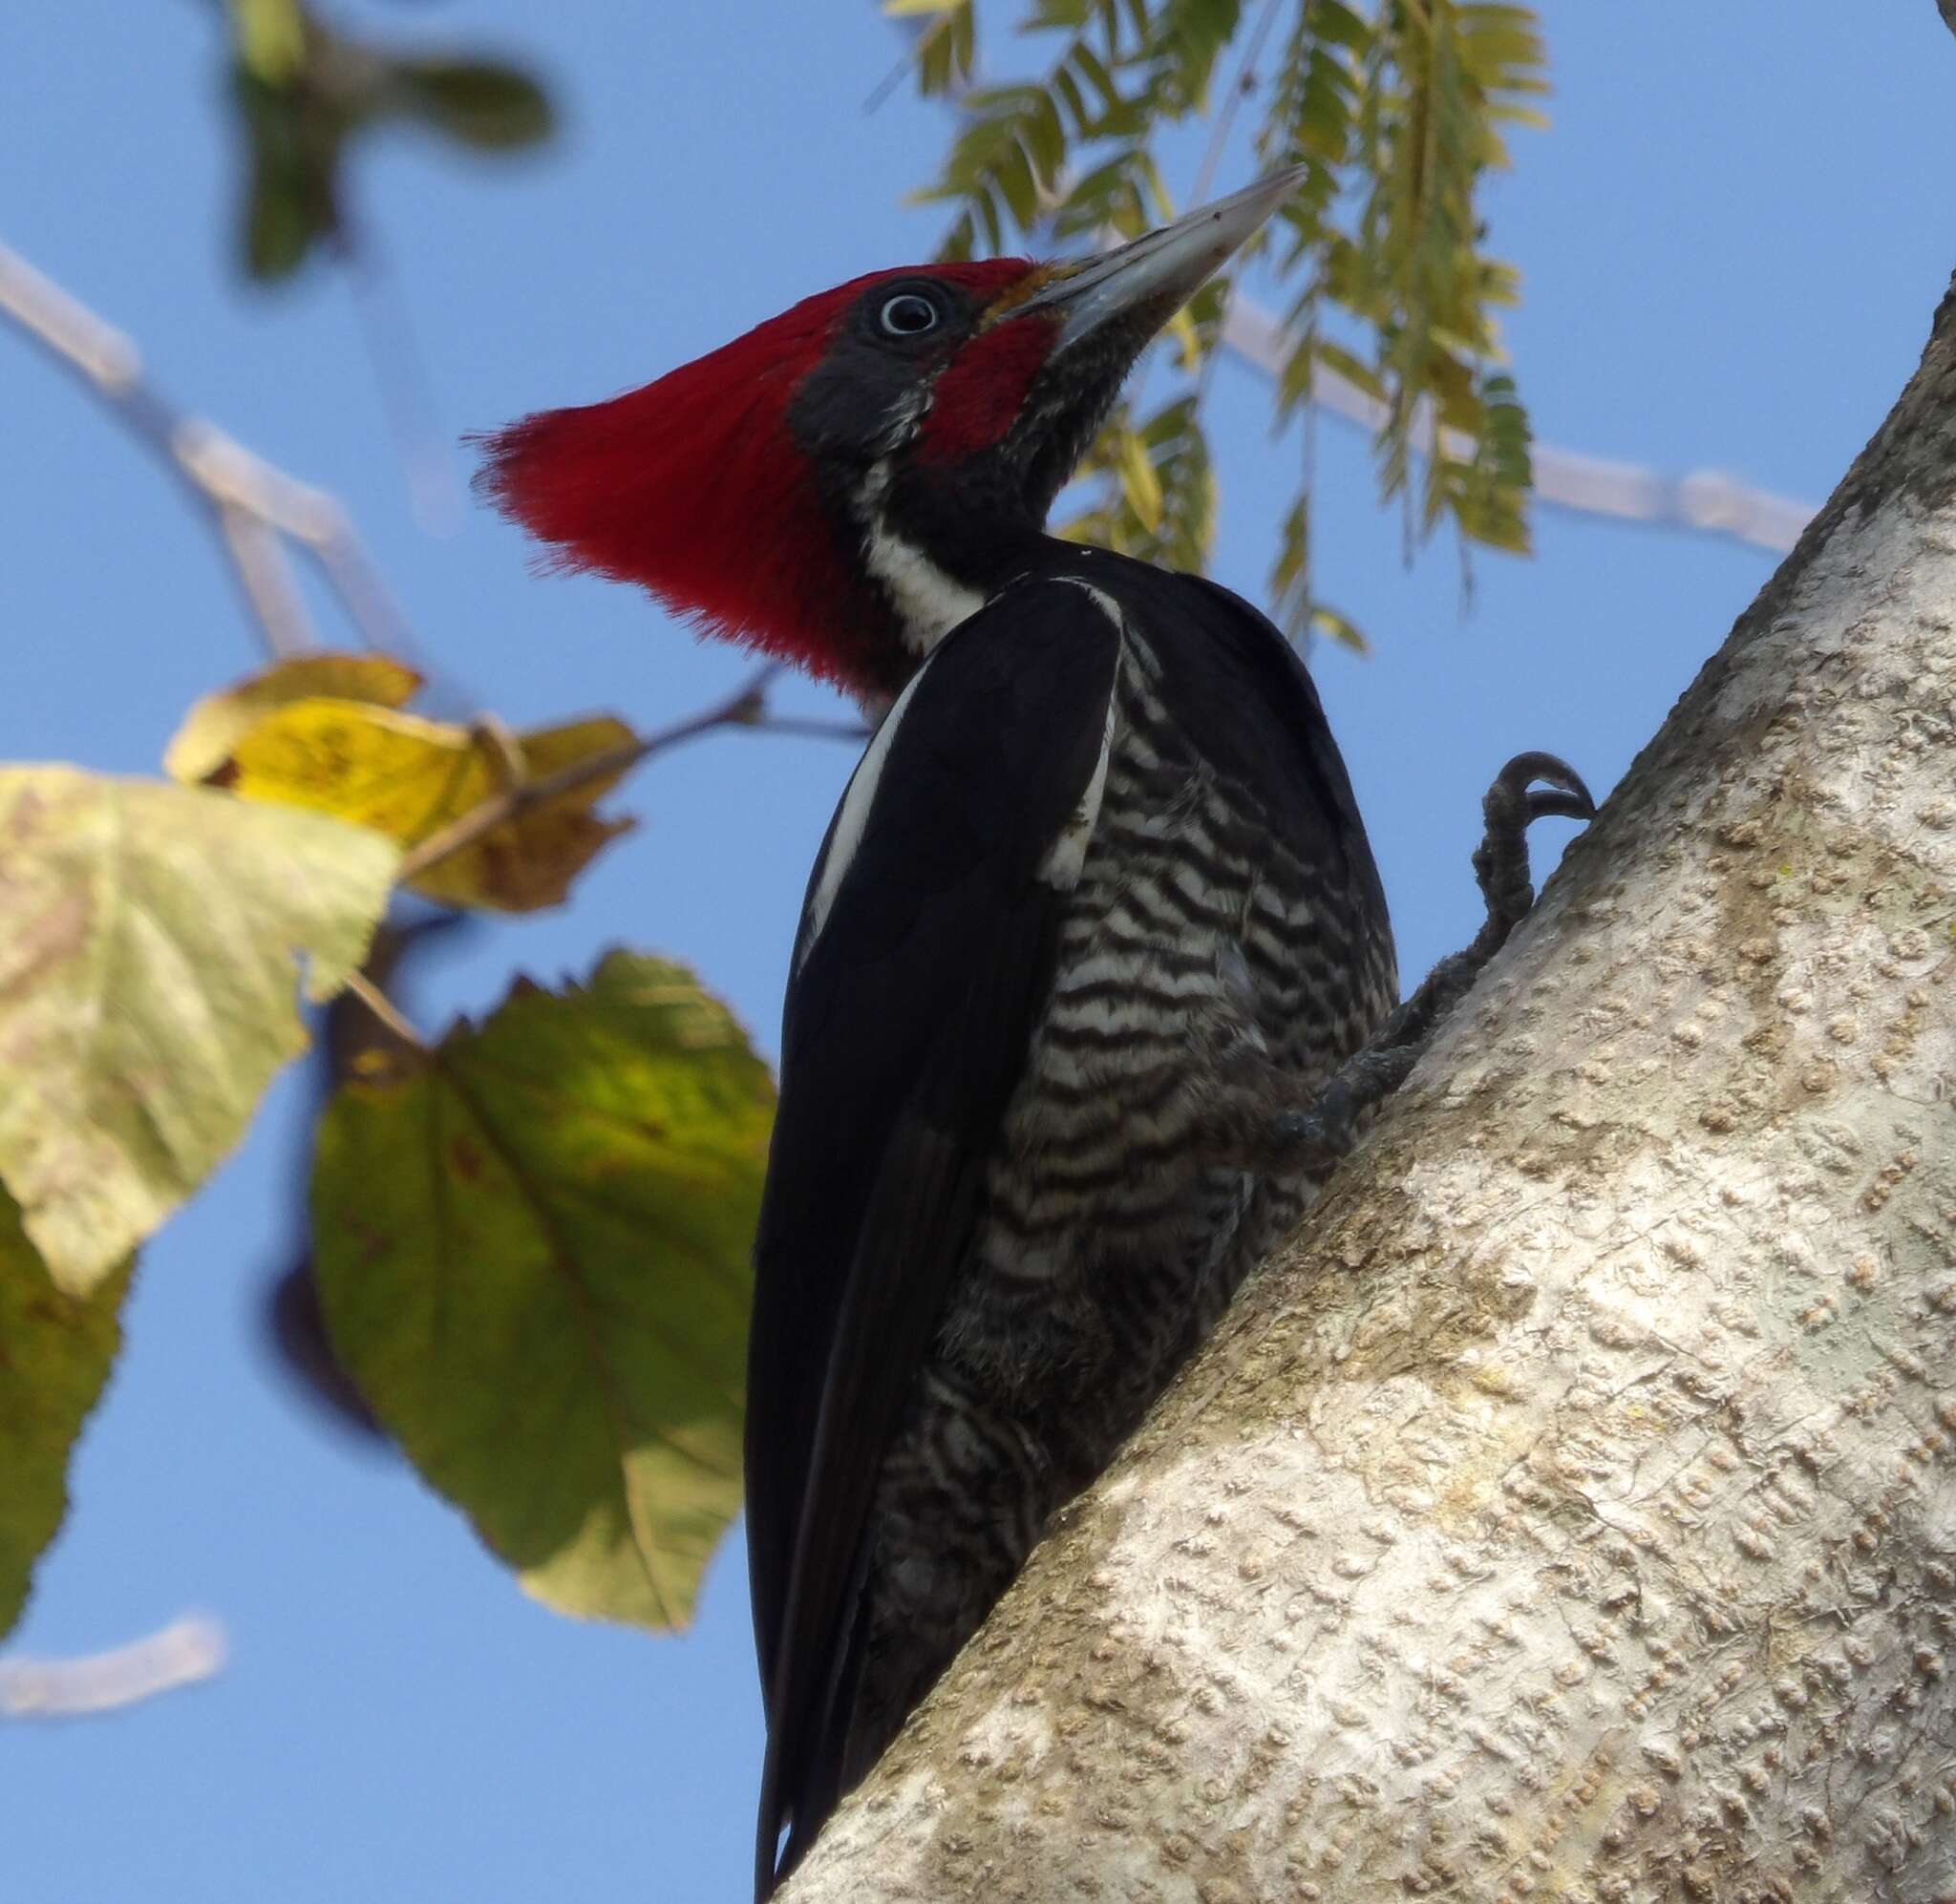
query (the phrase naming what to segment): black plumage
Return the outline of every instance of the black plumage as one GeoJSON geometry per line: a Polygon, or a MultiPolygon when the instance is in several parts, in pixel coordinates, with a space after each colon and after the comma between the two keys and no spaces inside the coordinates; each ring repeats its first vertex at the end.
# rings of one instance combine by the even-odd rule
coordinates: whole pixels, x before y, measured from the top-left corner
{"type": "Polygon", "coordinates": [[[807,300],[699,361],[609,402],[529,417],[491,440],[488,487],[568,564],[639,582],[712,628],[801,662],[889,710],[850,783],[811,881],[786,1001],[782,1093],[757,1245],[746,1450],[753,1595],[768,1728],[755,1870],[763,1896],[796,1860],[1002,1593],[1053,1510],[1097,1474],[1256,1263],[1288,1227],[1531,899],[1524,835],[1533,816],[1590,811],[1579,779],[1551,755],[1520,755],[1494,783],[1476,867],[1489,911],[1479,934],[1399,1005],[1385,901],[1348,780],[1304,666],[1260,613],[1210,582],[1048,539],[1045,518],[1148,338],[1303,180],[1280,173],[1104,254],[1052,266],[1002,259],[871,274],[807,300]]]}
{"type": "Polygon", "coordinates": [[[1023,551],[1019,574],[935,649],[858,772],[812,880],[784,1021],[782,1098],[757,1248],[748,1430],[751,1571],[771,1737],[760,1830],[763,1888],[784,1818],[791,1864],[1008,1584],[1050,1513],[1098,1471],[1268,1244],[1303,1207],[1320,1173],[1249,1143],[1233,1158],[1229,1132],[1257,1133],[1359,1046],[1397,996],[1384,899],[1345,772],[1306,670],[1265,618],[1221,587],[1044,539],[1023,551]]]}

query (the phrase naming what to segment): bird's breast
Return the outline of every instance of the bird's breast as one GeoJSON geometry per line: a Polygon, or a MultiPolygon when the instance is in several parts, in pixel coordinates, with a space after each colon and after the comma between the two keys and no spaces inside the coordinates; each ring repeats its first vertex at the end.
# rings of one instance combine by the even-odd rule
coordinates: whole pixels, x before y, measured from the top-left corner
{"type": "Polygon", "coordinates": [[[976,1373],[1037,1384],[1062,1368],[1083,1376],[1095,1362],[1155,1371],[1185,1345],[1193,1315],[1221,1307],[1212,1285],[1239,1275],[1241,1259],[1275,1237],[1248,1236],[1245,1223],[1294,1218],[1313,1186],[1301,1180],[1269,1183],[1214,1160],[1201,1142],[1221,1052],[1244,1042],[1297,1079],[1300,1095],[1355,1047],[1392,1000],[1365,982],[1366,961],[1350,956],[1364,925],[1339,868],[1308,864],[1289,847],[1266,792],[1221,773],[1165,699],[1144,637],[1124,639],[1098,811],[1060,927],[1054,979],[992,1161],[971,1272],[946,1322],[946,1345],[976,1373]]]}

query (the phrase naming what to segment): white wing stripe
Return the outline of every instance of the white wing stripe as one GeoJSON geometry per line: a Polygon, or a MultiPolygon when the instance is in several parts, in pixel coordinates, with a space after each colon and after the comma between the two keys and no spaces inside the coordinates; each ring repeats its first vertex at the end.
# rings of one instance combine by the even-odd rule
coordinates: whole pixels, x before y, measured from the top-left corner
{"type": "Polygon", "coordinates": [[[1037,878],[1057,890],[1070,891],[1078,883],[1090,841],[1100,814],[1116,726],[1116,686],[1126,640],[1126,626],[1117,603],[1106,592],[1085,582],[1070,578],[1093,599],[1113,624],[1119,638],[1114,667],[1110,672],[1102,738],[1096,762],[1075,810],[1042,859],[1037,878]]]}
{"type": "Polygon", "coordinates": [[[808,904],[800,945],[795,962],[797,972],[820,933],[860,844],[897,729],[930,664],[927,659],[904,687],[875,733],[847,786],[808,904]]]}

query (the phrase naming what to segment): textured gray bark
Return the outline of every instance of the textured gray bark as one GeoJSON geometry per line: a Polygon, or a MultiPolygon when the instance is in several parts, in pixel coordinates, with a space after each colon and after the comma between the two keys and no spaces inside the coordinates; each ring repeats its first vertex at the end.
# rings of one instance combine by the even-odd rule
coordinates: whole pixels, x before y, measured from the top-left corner
{"type": "Polygon", "coordinates": [[[1072,1513],[783,1895],[794,1904],[877,1900],[1478,1900],[1956,1899],[1956,290],[1913,381],[1838,492],[1575,848],[1540,906],[1290,1246],[1261,1275],[1113,1470],[1072,1513]]]}

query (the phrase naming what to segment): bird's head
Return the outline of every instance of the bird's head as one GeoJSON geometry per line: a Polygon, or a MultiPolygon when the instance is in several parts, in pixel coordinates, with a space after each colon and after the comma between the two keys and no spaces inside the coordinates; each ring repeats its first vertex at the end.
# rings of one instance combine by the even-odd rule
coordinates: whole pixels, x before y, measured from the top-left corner
{"type": "Polygon", "coordinates": [[[895,693],[933,644],[1023,566],[1052,502],[1107,413],[1140,349],[1177,309],[1263,223],[1298,181],[1286,172],[1086,262],[1052,264],[1009,259],[875,272],[808,299],[712,353],[607,402],[537,413],[487,437],[479,485],[505,513],[554,548],[554,563],[639,583],[710,632],[790,660],[867,698],[895,693]]]}

